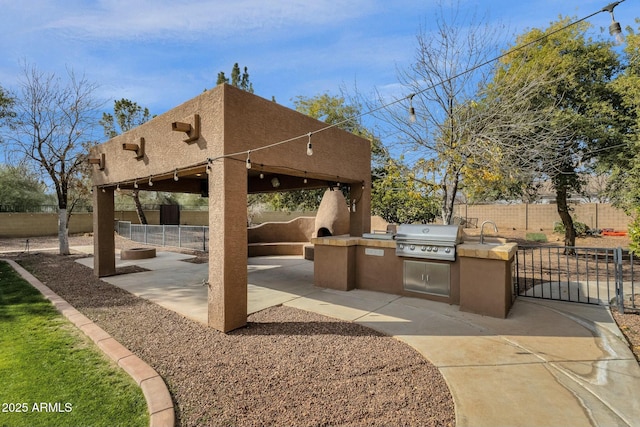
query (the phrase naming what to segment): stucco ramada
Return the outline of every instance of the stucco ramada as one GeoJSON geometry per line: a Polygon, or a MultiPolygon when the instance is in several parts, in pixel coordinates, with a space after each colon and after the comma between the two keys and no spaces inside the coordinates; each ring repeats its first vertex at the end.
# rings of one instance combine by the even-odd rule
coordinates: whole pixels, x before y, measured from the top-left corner
{"type": "Polygon", "coordinates": [[[130,190],[137,186],[140,190],[196,193],[209,198],[209,263],[208,322],[211,327],[226,332],[246,325],[247,314],[247,194],[254,193],[331,187],[338,184],[349,187],[350,234],[357,237],[370,230],[370,143],[365,139],[229,85],[220,85],[145,123],[94,148],[89,155],[93,168],[94,234],[94,273],[100,277],[115,274],[114,195],[116,189],[130,190]],[[306,154],[309,140],[312,144],[313,155],[306,154]],[[250,158],[251,168],[246,167],[250,158]]]}

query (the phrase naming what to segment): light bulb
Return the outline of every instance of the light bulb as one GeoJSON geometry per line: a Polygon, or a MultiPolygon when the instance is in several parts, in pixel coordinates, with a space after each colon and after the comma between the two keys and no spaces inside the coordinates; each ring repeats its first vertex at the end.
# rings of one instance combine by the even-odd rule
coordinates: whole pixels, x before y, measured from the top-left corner
{"type": "Polygon", "coordinates": [[[624,36],[622,32],[621,25],[616,21],[614,19],[609,27],[609,31],[610,35],[614,37],[617,45],[620,45],[624,43],[624,36]]]}
{"type": "Polygon", "coordinates": [[[247,154],[246,164],[246,168],[249,169],[251,169],[252,168],[250,156],[250,150],[247,154]]]}
{"type": "Polygon", "coordinates": [[[260,179],[264,179],[264,174],[262,171],[259,176],[260,179]]]}
{"type": "Polygon", "coordinates": [[[137,189],[139,188],[138,185],[137,181],[134,181],[134,188],[137,189]]]}
{"type": "Polygon", "coordinates": [[[150,176],[149,179],[148,183],[149,187],[153,186],[152,178],[150,176]]]}
{"type": "Polygon", "coordinates": [[[174,178],[173,178],[175,182],[176,180],[176,183],[179,179],[177,172],[177,168],[174,172],[174,178]]]}
{"type": "Polygon", "coordinates": [[[415,93],[409,96],[410,103],[409,114],[409,119],[411,123],[415,123],[416,121],[415,109],[413,106],[412,102],[413,98],[415,95],[415,93]]]}
{"type": "Polygon", "coordinates": [[[313,155],[313,151],[312,147],[311,138],[312,133],[309,133],[308,136],[309,139],[308,140],[307,148],[306,152],[307,156],[311,156],[313,155]]]}

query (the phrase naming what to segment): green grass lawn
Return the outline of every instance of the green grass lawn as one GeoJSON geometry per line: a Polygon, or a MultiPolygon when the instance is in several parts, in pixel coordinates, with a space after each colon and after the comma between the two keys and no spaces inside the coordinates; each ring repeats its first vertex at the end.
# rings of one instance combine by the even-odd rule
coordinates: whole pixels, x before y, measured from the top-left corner
{"type": "Polygon", "coordinates": [[[110,360],[83,334],[60,314],[39,292],[23,279],[5,261],[0,264],[0,426],[147,426],[149,422],[146,403],[141,390],[129,376],[110,360]]]}

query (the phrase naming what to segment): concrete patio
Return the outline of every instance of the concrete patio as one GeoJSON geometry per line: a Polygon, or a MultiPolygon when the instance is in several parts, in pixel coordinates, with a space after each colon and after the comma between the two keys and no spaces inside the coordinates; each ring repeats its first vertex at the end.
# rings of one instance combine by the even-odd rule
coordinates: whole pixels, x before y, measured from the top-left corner
{"type": "MultiPolygon", "coordinates": [[[[449,386],[455,401],[457,426],[636,426],[640,416],[640,368],[607,308],[597,306],[518,298],[507,319],[499,319],[460,312],[457,306],[388,294],[359,290],[344,292],[313,287],[313,263],[296,257],[259,257],[248,259],[248,312],[255,312],[270,306],[281,304],[365,325],[406,342],[439,368],[449,386]]],[[[207,325],[207,265],[184,262],[188,255],[159,251],[156,259],[118,262],[117,267],[135,264],[150,271],[107,277],[103,280],[207,325]]],[[[92,268],[92,258],[78,260],[92,268]]]]}

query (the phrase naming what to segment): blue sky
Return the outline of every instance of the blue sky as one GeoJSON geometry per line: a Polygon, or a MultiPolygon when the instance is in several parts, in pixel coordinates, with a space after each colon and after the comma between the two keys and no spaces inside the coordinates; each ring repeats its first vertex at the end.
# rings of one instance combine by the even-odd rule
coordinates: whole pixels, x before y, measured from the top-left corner
{"type": "MultiPolygon", "coordinates": [[[[256,94],[288,106],[296,96],[310,97],[326,92],[337,95],[341,86],[352,88],[357,81],[358,89],[367,92],[394,86],[398,68],[405,68],[413,61],[416,45],[415,39],[420,27],[427,29],[432,26],[437,0],[288,0],[209,0],[0,0],[0,86],[13,89],[21,72],[21,62],[35,64],[40,70],[64,75],[66,66],[100,85],[98,96],[108,101],[104,111],[111,109],[113,99],[128,98],[150,108],[152,114],[160,114],[214,86],[218,71],[224,71],[228,76],[235,61],[248,68],[256,94]]],[[[468,10],[475,9],[489,21],[507,27],[509,36],[534,27],[544,27],[560,15],[582,18],[605,7],[610,0],[580,0],[482,1],[460,0],[461,8],[468,10]]],[[[627,0],[615,9],[616,17],[623,26],[634,25],[633,19],[640,16],[640,0],[627,0]]],[[[597,28],[609,26],[610,18],[605,12],[589,20],[597,28]]]]}

